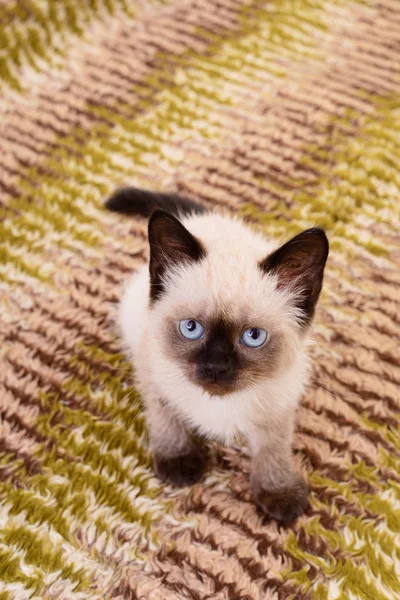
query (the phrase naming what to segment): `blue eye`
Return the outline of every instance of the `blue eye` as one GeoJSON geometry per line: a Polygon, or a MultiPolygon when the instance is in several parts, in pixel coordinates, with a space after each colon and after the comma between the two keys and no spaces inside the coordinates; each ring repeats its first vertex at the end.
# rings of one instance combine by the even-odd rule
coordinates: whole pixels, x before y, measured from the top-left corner
{"type": "Polygon", "coordinates": [[[263,345],[269,337],[267,332],[261,329],[257,328],[250,328],[245,330],[241,337],[241,342],[245,345],[252,348],[257,348],[263,345]]]}
{"type": "Polygon", "coordinates": [[[204,329],[200,323],[192,319],[187,319],[179,322],[179,328],[180,332],[186,339],[191,340],[198,340],[202,338],[204,334],[204,329]]]}

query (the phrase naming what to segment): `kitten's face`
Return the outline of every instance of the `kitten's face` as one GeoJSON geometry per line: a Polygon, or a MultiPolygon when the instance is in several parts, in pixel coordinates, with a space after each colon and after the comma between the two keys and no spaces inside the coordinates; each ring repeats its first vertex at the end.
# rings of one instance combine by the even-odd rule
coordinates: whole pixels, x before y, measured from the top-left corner
{"type": "Polygon", "coordinates": [[[295,352],[301,352],[303,333],[312,317],[322,284],[322,277],[328,251],[326,236],[321,230],[308,230],[266,257],[259,255],[260,248],[254,249],[251,243],[244,248],[240,245],[219,248],[207,247],[200,242],[176,219],[164,213],[155,213],[149,222],[151,301],[153,305],[156,330],[161,333],[162,355],[177,367],[182,376],[211,395],[222,396],[252,387],[262,380],[279,374],[292,363],[295,352]]]}
{"type": "MultiPolygon", "coordinates": [[[[196,319],[177,319],[175,315],[165,319],[164,339],[167,343],[165,348],[168,358],[176,363],[191,383],[199,386],[211,395],[221,396],[251,387],[262,379],[273,376],[284,366],[285,360],[284,346],[285,334],[271,322],[269,327],[264,319],[263,327],[268,327],[268,331],[260,327],[253,327],[249,321],[225,317],[221,315],[206,316],[204,312],[200,314],[195,310],[196,319]]],[[[293,331],[294,336],[290,347],[298,337],[298,333],[293,331]]],[[[184,314],[181,308],[175,314],[184,314]]],[[[286,357],[291,353],[287,352],[286,357]]]]}

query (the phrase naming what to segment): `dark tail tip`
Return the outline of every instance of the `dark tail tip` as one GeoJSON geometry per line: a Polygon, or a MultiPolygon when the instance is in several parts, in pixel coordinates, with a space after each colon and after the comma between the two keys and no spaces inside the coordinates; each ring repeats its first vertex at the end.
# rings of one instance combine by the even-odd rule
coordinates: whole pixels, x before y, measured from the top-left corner
{"type": "Polygon", "coordinates": [[[147,196],[146,192],[130,187],[117,189],[106,201],[104,206],[111,211],[128,215],[136,215],[149,216],[154,208],[154,204],[147,196]]]}
{"type": "Polygon", "coordinates": [[[126,215],[137,215],[145,217],[149,217],[156,209],[161,209],[175,215],[186,215],[194,213],[200,214],[206,210],[203,206],[189,199],[173,193],[161,193],[148,191],[133,187],[124,187],[116,190],[105,202],[105,207],[114,212],[122,213],[126,215]]]}

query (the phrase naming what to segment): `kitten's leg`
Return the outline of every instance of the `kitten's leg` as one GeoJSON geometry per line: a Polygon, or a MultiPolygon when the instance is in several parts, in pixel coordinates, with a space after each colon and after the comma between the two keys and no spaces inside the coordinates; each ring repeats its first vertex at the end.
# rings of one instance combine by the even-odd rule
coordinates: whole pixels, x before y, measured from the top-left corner
{"type": "Polygon", "coordinates": [[[308,506],[308,487],[300,475],[293,470],[292,461],[292,443],[294,424],[294,418],[289,418],[269,430],[257,430],[251,442],[252,454],[252,461],[251,482],[256,502],[268,515],[280,521],[290,522],[302,514],[308,506]]]}
{"type": "Polygon", "coordinates": [[[147,420],[150,436],[150,442],[153,455],[154,470],[160,479],[178,486],[192,485],[200,479],[204,471],[207,456],[200,440],[195,439],[168,405],[160,401],[147,402],[147,420]]]}

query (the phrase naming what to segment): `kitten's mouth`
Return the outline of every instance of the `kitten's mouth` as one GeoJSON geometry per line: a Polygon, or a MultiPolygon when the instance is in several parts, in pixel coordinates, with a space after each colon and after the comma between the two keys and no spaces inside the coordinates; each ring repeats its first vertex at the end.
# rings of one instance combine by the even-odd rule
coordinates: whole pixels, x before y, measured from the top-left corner
{"type": "Polygon", "coordinates": [[[197,381],[198,385],[212,396],[224,396],[233,393],[235,390],[235,381],[222,381],[215,379],[214,380],[204,381],[197,381]]]}

